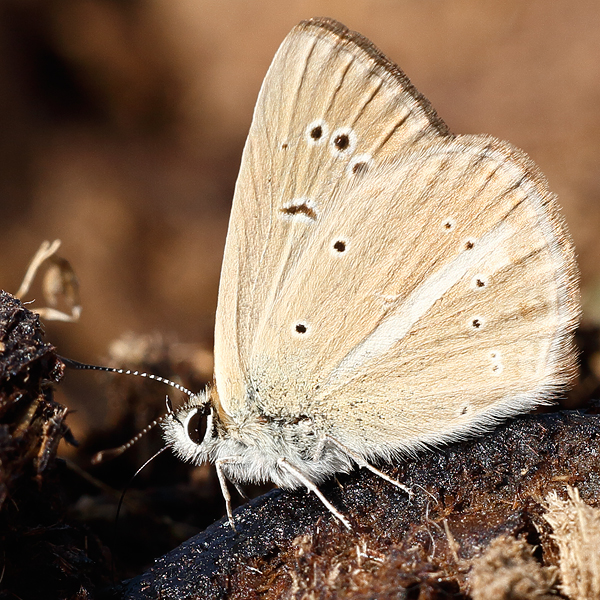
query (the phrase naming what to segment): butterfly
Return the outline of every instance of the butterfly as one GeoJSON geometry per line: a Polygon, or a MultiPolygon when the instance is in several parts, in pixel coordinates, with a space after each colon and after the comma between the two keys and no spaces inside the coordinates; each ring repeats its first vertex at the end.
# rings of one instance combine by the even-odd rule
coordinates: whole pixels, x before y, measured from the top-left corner
{"type": "Polygon", "coordinates": [[[499,421],[548,402],[565,390],[577,370],[572,336],[580,315],[577,267],[572,242],[542,173],[523,152],[509,144],[485,135],[452,135],[425,97],[416,90],[404,73],[368,40],[332,19],[318,18],[302,22],[285,38],[270,67],[258,97],[237,180],[223,262],[216,319],[214,382],[163,421],[165,443],[184,461],[215,463],[231,524],[233,520],[227,479],[235,483],[271,481],[284,488],[305,487],[315,493],[336,518],[349,527],[349,521],[320,492],[317,485],[336,473],[362,466],[403,487],[371,464],[392,461],[411,453],[489,430],[499,421]]]}

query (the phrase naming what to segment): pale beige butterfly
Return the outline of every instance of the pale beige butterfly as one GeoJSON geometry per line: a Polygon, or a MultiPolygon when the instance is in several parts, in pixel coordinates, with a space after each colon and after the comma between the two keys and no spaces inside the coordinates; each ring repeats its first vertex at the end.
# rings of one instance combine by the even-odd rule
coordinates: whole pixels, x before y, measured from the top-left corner
{"type": "Polygon", "coordinates": [[[366,39],[330,19],[312,19],[295,27],[278,50],[260,91],[237,181],[223,263],[215,331],[215,383],[164,421],[165,440],[182,459],[196,463],[214,461],[233,523],[226,483],[270,481],[285,488],[304,486],[316,493],[333,514],[349,527],[348,521],[321,493],[316,485],[337,472],[348,472],[355,463],[390,479],[369,464],[486,431],[503,419],[549,401],[566,388],[577,368],[572,336],[579,317],[578,276],[572,243],[543,176],[523,152],[489,136],[453,136],[425,98],[411,84],[405,74],[366,39]]]}

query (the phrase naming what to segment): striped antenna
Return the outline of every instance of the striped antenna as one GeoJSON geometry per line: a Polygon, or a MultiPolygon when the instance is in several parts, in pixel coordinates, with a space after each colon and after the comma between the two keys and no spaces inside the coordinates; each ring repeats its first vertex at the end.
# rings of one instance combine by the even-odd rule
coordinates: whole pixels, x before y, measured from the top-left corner
{"type": "Polygon", "coordinates": [[[150,373],[100,366],[86,364],[59,356],[59,358],[67,367],[80,370],[93,370],[121,374],[138,376],[161,382],[187,394],[190,397],[194,397],[196,394],[179,384],[170,380],[150,373]]]}
{"type": "MultiPolygon", "coordinates": [[[[195,396],[195,394],[183,386],[177,383],[165,378],[144,372],[134,371],[109,367],[86,364],[59,356],[59,359],[69,368],[80,370],[92,370],[143,377],[163,383],[187,394],[190,398],[195,396]]],[[[167,410],[166,414],[158,418],[153,421],[127,442],[118,447],[98,452],[92,458],[91,462],[95,465],[108,460],[115,458],[123,453],[136,443],[144,435],[167,417],[175,415],[169,398],[167,395],[166,400],[166,406],[167,410]]]]}
{"type": "Polygon", "coordinates": [[[173,414],[169,398],[167,396],[167,413],[153,421],[127,442],[118,447],[97,452],[92,458],[91,461],[94,466],[106,460],[110,460],[119,456],[132,446],[144,435],[167,417],[173,414]]]}

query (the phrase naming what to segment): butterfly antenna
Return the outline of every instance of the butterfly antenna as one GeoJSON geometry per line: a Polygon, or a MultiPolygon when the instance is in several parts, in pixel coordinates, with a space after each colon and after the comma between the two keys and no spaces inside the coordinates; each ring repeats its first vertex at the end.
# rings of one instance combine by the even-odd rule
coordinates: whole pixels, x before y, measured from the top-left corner
{"type": "MultiPolygon", "coordinates": [[[[115,516],[113,527],[113,540],[116,542],[118,534],[118,523],[125,496],[126,493],[135,479],[145,467],[167,449],[166,445],[159,450],[140,467],[135,473],[124,488],[120,496],[115,516]]],[[[115,571],[114,554],[111,557],[111,563],[113,574],[113,581],[115,578],[115,571]]]]}
{"type": "MultiPolygon", "coordinates": [[[[86,364],[70,359],[58,357],[69,368],[80,370],[92,370],[143,377],[161,382],[187,394],[189,397],[193,397],[195,394],[183,386],[168,379],[148,373],[138,371],[86,364]]],[[[119,456],[131,447],[149,431],[166,418],[175,414],[174,413],[171,402],[167,395],[166,399],[167,413],[153,421],[127,442],[118,447],[98,452],[92,458],[91,462],[95,465],[119,456]]],[[[152,457],[135,473],[137,474],[155,457],[152,457]]]]}
{"type": "Polygon", "coordinates": [[[155,453],[155,454],[143,463],[136,471],[122,491],[119,501],[115,517],[115,527],[118,520],[126,492],[130,488],[132,484],[135,479],[147,465],[155,459],[163,452],[169,447],[164,446],[155,453]]]}
{"type": "MultiPolygon", "coordinates": [[[[118,447],[97,452],[91,459],[92,464],[96,465],[107,460],[115,458],[123,453],[136,443],[144,435],[167,417],[173,414],[169,398],[167,396],[167,413],[153,421],[127,442],[118,447]]],[[[135,477],[154,457],[152,457],[138,470],[134,476],[135,477]]]]}
{"type": "Polygon", "coordinates": [[[93,365],[83,363],[70,359],[59,356],[58,358],[69,368],[80,370],[93,370],[121,374],[138,376],[161,382],[187,394],[189,398],[195,396],[193,392],[181,385],[168,379],[149,373],[124,369],[120,369],[109,367],[93,365]]]}

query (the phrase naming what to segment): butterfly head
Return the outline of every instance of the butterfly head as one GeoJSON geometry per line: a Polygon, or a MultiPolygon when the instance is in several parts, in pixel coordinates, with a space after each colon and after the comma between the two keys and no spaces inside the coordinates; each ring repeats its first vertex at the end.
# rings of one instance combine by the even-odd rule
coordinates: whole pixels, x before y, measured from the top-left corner
{"type": "Polygon", "coordinates": [[[208,391],[202,391],[196,395],[192,396],[188,402],[182,407],[168,415],[162,423],[163,436],[167,445],[171,447],[180,459],[196,464],[201,464],[209,458],[209,451],[216,437],[215,422],[213,408],[208,391]]]}

